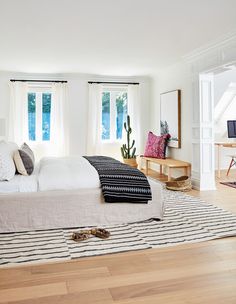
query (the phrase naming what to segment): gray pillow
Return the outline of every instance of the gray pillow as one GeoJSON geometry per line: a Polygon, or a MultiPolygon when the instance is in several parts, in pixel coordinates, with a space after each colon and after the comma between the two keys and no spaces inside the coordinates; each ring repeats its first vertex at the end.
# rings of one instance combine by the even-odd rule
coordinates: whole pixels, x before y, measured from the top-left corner
{"type": "Polygon", "coordinates": [[[34,170],[34,156],[33,152],[29,147],[28,145],[24,143],[21,148],[14,153],[14,160],[16,167],[18,173],[22,175],[31,175],[34,170]]]}
{"type": "Polygon", "coordinates": [[[22,150],[28,154],[31,158],[33,161],[34,163],[35,161],[35,159],[34,154],[30,147],[25,143],[20,147],[20,150],[22,150]]]}

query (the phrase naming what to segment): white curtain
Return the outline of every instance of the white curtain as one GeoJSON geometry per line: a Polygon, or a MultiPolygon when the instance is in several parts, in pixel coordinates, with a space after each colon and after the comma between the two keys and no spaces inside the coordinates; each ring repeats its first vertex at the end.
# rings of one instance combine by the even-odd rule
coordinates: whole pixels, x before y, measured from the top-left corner
{"type": "Polygon", "coordinates": [[[27,91],[28,87],[27,83],[18,81],[16,82],[10,82],[10,98],[8,128],[8,140],[15,142],[19,145],[28,140],[28,114],[27,91]]]}
{"type": "Polygon", "coordinates": [[[130,117],[132,131],[131,138],[135,140],[136,154],[140,154],[141,153],[143,149],[142,148],[141,127],[141,120],[142,122],[141,115],[141,111],[140,92],[139,85],[128,85],[128,114],[130,117]]]}
{"type": "Polygon", "coordinates": [[[50,142],[50,154],[56,156],[63,156],[68,155],[69,147],[69,142],[68,125],[69,121],[68,116],[68,92],[67,83],[52,83],[52,92],[51,115],[51,119],[50,142]]]}
{"type": "Polygon", "coordinates": [[[102,153],[102,143],[101,139],[102,133],[102,85],[98,84],[89,84],[89,94],[88,115],[87,136],[87,155],[98,155],[102,153]]]}

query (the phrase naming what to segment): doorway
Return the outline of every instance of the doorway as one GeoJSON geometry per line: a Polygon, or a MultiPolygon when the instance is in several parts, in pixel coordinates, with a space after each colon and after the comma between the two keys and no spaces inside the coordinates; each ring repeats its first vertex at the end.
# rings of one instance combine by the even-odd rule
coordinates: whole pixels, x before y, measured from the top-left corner
{"type": "Polygon", "coordinates": [[[234,171],[236,167],[232,158],[236,153],[236,128],[233,126],[236,126],[236,70],[234,64],[226,69],[218,71],[214,73],[214,102],[213,106],[214,108],[214,131],[215,153],[215,158],[216,180],[219,181],[228,181],[236,178],[234,171]],[[232,168],[229,167],[231,162],[232,168]]]}
{"type": "MultiPolygon", "coordinates": [[[[235,91],[236,93],[236,65],[227,65],[199,74],[199,154],[199,180],[200,178],[199,187],[200,190],[216,190],[216,177],[215,170],[219,168],[220,173],[229,165],[230,159],[225,151],[226,146],[221,150],[222,146],[217,146],[216,143],[232,144],[227,134],[227,119],[236,119],[236,106],[235,91]]],[[[236,148],[235,151],[230,150],[236,154],[236,148]]],[[[236,142],[235,138],[232,142],[236,142]]]]}

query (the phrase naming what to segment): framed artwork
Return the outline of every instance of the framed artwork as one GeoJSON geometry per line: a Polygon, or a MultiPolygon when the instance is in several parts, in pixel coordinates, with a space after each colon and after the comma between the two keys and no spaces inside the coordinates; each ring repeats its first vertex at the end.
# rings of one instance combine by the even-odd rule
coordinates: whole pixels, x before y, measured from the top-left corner
{"type": "Polygon", "coordinates": [[[181,91],[179,90],[175,90],[171,91],[160,94],[160,125],[161,135],[169,133],[171,136],[169,143],[168,141],[168,146],[171,147],[176,148],[180,148],[181,146],[181,91]]]}

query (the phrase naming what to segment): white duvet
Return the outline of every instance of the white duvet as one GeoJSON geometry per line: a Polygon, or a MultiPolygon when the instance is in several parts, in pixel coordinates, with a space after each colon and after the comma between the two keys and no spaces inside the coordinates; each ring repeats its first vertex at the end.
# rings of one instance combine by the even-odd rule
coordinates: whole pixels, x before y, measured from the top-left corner
{"type": "Polygon", "coordinates": [[[30,192],[44,191],[57,190],[65,190],[88,189],[92,188],[96,189],[100,188],[100,183],[98,174],[95,168],[89,164],[87,160],[80,156],[73,156],[71,157],[48,157],[42,158],[32,175],[28,176],[24,176],[17,174],[10,181],[6,181],[0,182],[0,193],[30,192]]]}
{"type": "MultiPolygon", "coordinates": [[[[16,178],[21,180],[20,185],[21,191],[15,191],[15,193],[1,193],[0,198],[0,232],[9,232],[76,227],[94,226],[113,225],[123,223],[128,223],[141,221],[153,218],[162,219],[164,211],[164,205],[161,185],[153,180],[149,180],[152,192],[152,200],[145,204],[115,203],[116,204],[105,203],[103,197],[97,172],[90,164],[87,160],[82,157],[69,157],[67,158],[45,158],[41,160],[38,175],[29,177],[22,179],[18,175],[16,178]],[[38,185],[38,189],[33,189],[32,193],[21,193],[23,188],[29,190],[29,184],[32,179],[35,181],[31,185],[38,185]]],[[[19,187],[16,180],[15,187],[19,187]]]]}
{"type": "Polygon", "coordinates": [[[58,190],[69,190],[95,188],[100,188],[100,183],[98,174],[95,168],[84,158],[80,156],[56,158],[52,157],[48,158],[43,158],[40,162],[40,166],[38,180],[39,191],[58,190]]]}
{"type": "Polygon", "coordinates": [[[19,174],[17,174],[9,181],[1,181],[0,184],[0,194],[3,193],[9,193],[28,192],[37,192],[38,190],[38,170],[37,165],[32,175],[28,176],[24,176],[19,174]]]}

